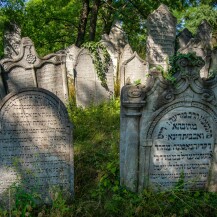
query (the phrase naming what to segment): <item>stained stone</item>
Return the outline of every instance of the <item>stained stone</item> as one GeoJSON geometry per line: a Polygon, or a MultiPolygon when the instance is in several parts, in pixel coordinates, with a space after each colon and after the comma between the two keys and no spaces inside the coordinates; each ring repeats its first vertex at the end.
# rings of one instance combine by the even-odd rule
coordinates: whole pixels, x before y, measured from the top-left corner
{"type": "Polygon", "coordinates": [[[52,93],[46,90],[38,88],[24,88],[18,92],[9,94],[5,97],[0,105],[0,119],[1,123],[0,130],[0,168],[1,172],[0,191],[0,206],[8,206],[9,200],[11,204],[13,200],[13,185],[19,186],[29,193],[36,193],[42,200],[37,203],[50,203],[53,195],[54,191],[59,189],[66,196],[72,197],[74,193],[74,176],[73,161],[72,126],[69,120],[66,109],[61,100],[52,93]],[[10,188],[10,195],[8,192],[10,188]]]}
{"type": "Polygon", "coordinates": [[[121,76],[121,85],[119,86],[124,87],[122,86],[126,85],[127,81],[132,83],[137,82],[144,84],[146,83],[148,76],[148,66],[146,62],[140,58],[136,52],[131,56],[131,57],[122,64],[120,78],[121,76]]]}
{"type": "Polygon", "coordinates": [[[8,25],[6,31],[5,29],[4,38],[4,57],[7,58],[14,58],[18,55],[19,55],[20,50],[21,36],[21,30],[18,26],[17,24],[12,23],[8,25]]]}
{"type": "Polygon", "coordinates": [[[217,73],[217,49],[215,49],[212,51],[211,62],[209,70],[209,75],[216,75],[217,73]]]}
{"type": "Polygon", "coordinates": [[[6,85],[7,93],[21,89],[25,87],[40,87],[48,90],[52,92],[58,96],[63,102],[66,102],[68,98],[68,91],[67,78],[65,64],[65,54],[50,54],[42,58],[39,58],[35,50],[33,42],[27,37],[21,39],[20,54],[13,59],[7,58],[2,59],[0,62],[3,68],[3,79],[6,85]]]}
{"type": "Polygon", "coordinates": [[[66,65],[67,75],[71,76],[72,79],[74,76],[74,70],[77,54],[78,54],[80,49],[76,46],[74,45],[72,45],[67,48],[66,49],[66,65]]]}
{"type": "Polygon", "coordinates": [[[217,150],[215,130],[217,126],[217,77],[202,80],[200,77],[200,70],[205,63],[200,56],[194,62],[184,57],[175,63],[181,68],[181,72],[177,72],[175,85],[163,79],[160,75],[150,76],[146,86],[138,85],[126,85],[122,88],[121,99],[121,124],[120,147],[120,168],[121,184],[136,192],[140,192],[145,188],[151,188],[155,190],[171,190],[178,182],[181,178],[184,182],[183,187],[186,189],[191,189],[195,190],[199,189],[213,191],[217,192],[217,150]]]}
{"type": "Polygon", "coordinates": [[[191,32],[186,28],[180,32],[177,36],[178,48],[180,49],[186,47],[186,46],[190,40],[191,38],[192,40],[193,36],[191,32]]]}
{"type": "Polygon", "coordinates": [[[77,57],[75,68],[75,79],[76,97],[76,101],[78,106],[86,107],[92,104],[97,104],[101,102],[106,101],[113,97],[114,90],[113,69],[112,63],[110,64],[106,73],[107,82],[107,86],[103,87],[95,69],[92,58],[90,54],[87,49],[82,49],[79,53],[77,57]]]}
{"type": "Polygon", "coordinates": [[[159,8],[149,15],[147,19],[147,26],[148,34],[146,50],[147,52],[147,61],[149,64],[150,68],[158,66],[160,66],[166,71],[168,68],[168,60],[170,56],[174,55],[175,49],[176,27],[176,19],[170,12],[166,5],[161,4],[159,8]]]}
{"type": "Polygon", "coordinates": [[[119,63],[120,67],[121,70],[122,65],[126,60],[130,59],[131,56],[132,58],[133,52],[133,51],[130,45],[128,44],[126,44],[124,48],[122,53],[121,54],[119,63]]]}
{"type": "Polygon", "coordinates": [[[195,52],[197,56],[200,56],[205,61],[205,65],[204,66],[201,70],[200,72],[200,76],[203,78],[208,78],[209,76],[209,70],[211,59],[211,41],[212,29],[209,23],[205,20],[203,20],[199,26],[197,30],[197,32],[194,38],[190,39],[190,40],[185,47],[179,49],[178,52],[181,53],[186,53],[195,52]]]}

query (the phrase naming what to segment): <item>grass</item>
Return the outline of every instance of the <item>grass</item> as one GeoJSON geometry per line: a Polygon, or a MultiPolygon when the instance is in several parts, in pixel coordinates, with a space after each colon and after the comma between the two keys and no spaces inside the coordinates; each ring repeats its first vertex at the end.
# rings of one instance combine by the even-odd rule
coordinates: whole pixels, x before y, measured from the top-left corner
{"type": "Polygon", "coordinates": [[[139,194],[132,193],[119,185],[119,143],[120,103],[117,99],[110,102],[88,108],[87,109],[77,108],[71,103],[68,107],[69,116],[74,125],[74,150],[75,154],[74,158],[75,170],[75,197],[73,201],[67,202],[61,192],[56,192],[53,196],[53,202],[52,206],[46,206],[38,207],[34,204],[32,199],[33,195],[28,195],[19,190],[17,194],[18,200],[11,212],[0,210],[0,216],[14,216],[18,217],[22,216],[51,217],[126,217],[142,216],[149,217],[156,216],[175,217],[184,216],[211,217],[217,216],[217,194],[203,191],[184,191],[179,185],[171,191],[163,192],[154,192],[150,190],[145,190],[139,194]]]}

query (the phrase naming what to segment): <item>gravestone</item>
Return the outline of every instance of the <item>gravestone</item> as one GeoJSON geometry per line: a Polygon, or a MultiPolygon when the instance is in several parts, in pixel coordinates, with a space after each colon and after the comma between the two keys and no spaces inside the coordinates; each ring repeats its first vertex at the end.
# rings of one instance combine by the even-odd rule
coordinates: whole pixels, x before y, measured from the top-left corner
{"type": "Polygon", "coordinates": [[[192,40],[193,36],[191,32],[186,28],[180,32],[177,36],[178,49],[180,49],[186,47],[186,46],[190,40],[191,38],[192,40]]]}
{"type": "Polygon", "coordinates": [[[11,23],[10,23],[5,31],[4,36],[4,57],[7,58],[14,58],[18,55],[19,55],[20,50],[21,36],[21,30],[18,26],[17,24],[11,23]]]}
{"type": "Polygon", "coordinates": [[[67,48],[66,49],[66,65],[67,75],[71,76],[72,79],[74,76],[74,70],[77,54],[78,54],[80,49],[76,46],[74,45],[72,45],[67,48]]]}
{"type": "Polygon", "coordinates": [[[203,20],[199,26],[197,30],[197,32],[194,38],[190,39],[190,40],[185,47],[180,48],[178,51],[180,53],[185,53],[195,52],[197,56],[201,56],[205,63],[204,67],[202,68],[200,72],[200,76],[203,78],[208,78],[209,76],[209,69],[211,60],[212,50],[211,52],[211,47],[212,29],[209,23],[205,20],[203,20]]]}
{"type": "Polygon", "coordinates": [[[212,50],[211,61],[210,67],[209,70],[209,75],[212,75],[210,76],[215,75],[217,74],[217,48],[216,48],[212,50]]]}
{"type": "Polygon", "coordinates": [[[122,87],[128,83],[129,82],[133,83],[135,82],[143,84],[145,84],[147,80],[148,76],[148,66],[146,62],[140,58],[136,52],[134,52],[134,53],[129,59],[122,63],[120,76],[121,84],[120,86],[122,87]]]}
{"type": "Polygon", "coordinates": [[[168,61],[170,56],[174,55],[175,49],[176,27],[176,19],[170,12],[166,5],[161,4],[159,8],[149,15],[147,19],[147,25],[148,35],[146,48],[147,56],[147,60],[146,60],[149,64],[150,68],[158,66],[161,66],[165,72],[168,68],[168,61]]]}
{"type": "Polygon", "coordinates": [[[29,193],[37,193],[43,200],[38,203],[50,203],[52,198],[53,190],[58,189],[62,191],[65,195],[73,196],[74,188],[73,150],[72,141],[72,125],[69,120],[66,109],[61,100],[52,93],[46,90],[38,88],[24,88],[18,92],[7,95],[0,104],[0,118],[1,122],[0,129],[0,169],[1,173],[0,188],[0,206],[8,205],[14,199],[8,198],[13,196],[8,194],[9,189],[13,192],[13,185],[19,186],[29,193]]]}
{"type": "Polygon", "coordinates": [[[109,64],[108,69],[105,73],[106,73],[107,83],[106,87],[103,87],[101,83],[102,83],[98,76],[94,65],[93,60],[88,50],[84,49],[82,49],[79,53],[77,57],[75,68],[75,81],[76,97],[76,101],[78,106],[86,107],[92,104],[97,104],[101,102],[106,101],[112,98],[113,97],[114,89],[113,68],[112,63],[109,64]]]}
{"type": "Polygon", "coordinates": [[[121,52],[119,64],[120,70],[121,68],[123,63],[131,57],[132,57],[133,53],[134,53],[130,45],[129,44],[125,45],[125,46],[122,53],[121,52]]]}
{"type": "Polygon", "coordinates": [[[2,65],[3,71],[3,79],[6,85],[6,89],[7,93],[18,90],[25,87],[40,87],[48,90],[52,92],[60,98],[64,102],[66,102],[68,98],[68,93],[67,78],[65,66],[65,54],[50,54],[42,58],[39,58],[35,50],[34,45],[31,40],[27,37],[24,38],[22,38],[20,52],[18,56],[13,59],[5,58],[0,61],[0,65],[2,65]]]}
{"type": "Polygon", "coordinates": [[[175,187],[180,179],[184,181],[183,187],[186,189],[200,189],[212,191],[217,191],[217,147],[216,142],[217,136],[216,132],[217,122],[217,77],[210,79],[201,79],[199,72],[205,63],[199,56],[196,61],[192,61],[185,57],[176,61],[177,66],[180,67],[180,71],[175,74],[176,81],[174,85],[159,75],[151,76],[147,82],[148,86],[136,85],[127,85],[122,88],[121,99],[121,126],[120,149],[120,170],[121,184],[126,186],[133,191],[140,192],[145,188],[151,188],[155,190],[170,190],[175,187]]]}

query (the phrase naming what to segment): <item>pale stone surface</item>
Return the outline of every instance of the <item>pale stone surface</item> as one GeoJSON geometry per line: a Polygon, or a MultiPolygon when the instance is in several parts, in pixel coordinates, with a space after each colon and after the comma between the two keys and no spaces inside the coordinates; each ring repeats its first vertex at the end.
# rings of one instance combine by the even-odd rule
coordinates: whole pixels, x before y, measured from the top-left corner
{"type": "Polygon", "coordinates": [[[121,70],[120,78],[121,78],[120,86],[122,87],[128,83],[130,82],[132,83],[136,82],[138,83],[145,84],[147,80],[148,76],[148,64],[138,56],[139,55],[135,52],[129,59],[122,63],[121,70]]]}
{"type": "Polygon", "coordinates": [[[195,37],[190,40],[185,47],[179,49],[178,52],[183,53],[195,52],[197,56],[201,56],[202,58],[205,62],[205,66],[201,69],[200,74],[201,77],[204,78],[208,78],[209,76],[209,70],[211,59],[211,47],[212,29],[209,23],[205,20],[203,20],[199,26],[196,34],[195,37]]]}
{"type": "Polygon", "coordinates": [[[19,55],[20,50],[21,36],[21,30],[18,26],[17,24],[12,23],[8,25],[6,31],[5,29],[4,38],[4,57],[7,58],[13,58],[19,55]]]}
{"type": "Polygon", "coordinates": [[[0,189],[0,206],[8,205],[9,198],[13,202],[12,194],[8,199],[8,189],[14,184],[23,188],[30,193],[32,191],[40,195],[43,203],[51,202],[54,188],[59,188],[65,195],[73,196],[74,188],[73,148],[72,139],[72,125],[69,120],[66,108],[59,98],[52,93],[46,90],[38,88],[24,88],[18,92],[9,94],[5,97],[0,105],[0,118],[1,122],[0,131],[0,168],[1,172],[0,189]]]}
{"type": "Polygon", "coordinates": [[[72,79],[74,76],[74,69],[76,61],[77,54],[78,54],[80,49],[75,45],[74,44],[65,49],[66,51],[66,65],[67,75],[69,75],[72,79]]]}
{"type": "Polygon", "coordinates": [[[50,54],[42,58],[39,58],[35,50],[33,42],[27,37],[24,38],[22,38],[20,52],[18,56],[17,55],[15,59],[5,58],[0,61],[3,68],[3,78],[6,84],[7,93],[18,90],[25,87],[40,87],[48,90],[52,92],[60,98],[65,103],[68,99],[68,91],[67,78],[65,64],[65,54],[50,54]]]}
{"type": "Polygon", "coordinates": [[[193,62],[186,58],[182,58],[176,62],[182,70],[176,74],[176,83],[173,85],[161,77],[161,74],[149,77],[147,82],[147,86],[137,85],[127,85],[122,88],[121,101],[121,124],[120,147],[120,168],[121,184],[126,186],[133,191],[141,191],[145,188],[150,187],[154,189],[169,190],[173,188],[177,183],[183,174],[184,188],[191,189],[205,189],[211,191],[217,191],[217,169],[216,135],[215,130],[217,126],[217,77],[202,80],[200,77],[200,70],[206,63],[200,58],[193,62]]]}
{"type": "Polygon", "coordinates": [[[130,45],[128,44],[126,44],[120,56],[119,66],[121,71],[122,64],[127,60],[131,58],[129,57],[132,57],[133,53],[134,53],[130,45]]]}
{"type": "Polygon", "coordinates": [[[160,66],[166,71],[168,68],[168,61],[170,56],[174,55],[175,49],[176,27],[176,19],[170,12],[166,5],[161,4],[159,8],[154,11],[153,13],[148,16],[147,20],[147,24],[148,34],[146,50],[147,50],[147,61],[152,69],[152,67],[160,66]]]}
{"type": "Polygon", "coordinates": [[[113,67],[111,62],[106,73],[107,83],[107,87],[103,87],[101,84],[101,80],[98,77],[92,58],[90,54],[87,49],[82,49],[79,53],[77,57],[75,69],[75,79],[76,97],[76,101],[78,106],[86,107],[92,104],[97,104],[101,102],[106,101],[113,97],[114,91],[114,90],[113,67]]]}

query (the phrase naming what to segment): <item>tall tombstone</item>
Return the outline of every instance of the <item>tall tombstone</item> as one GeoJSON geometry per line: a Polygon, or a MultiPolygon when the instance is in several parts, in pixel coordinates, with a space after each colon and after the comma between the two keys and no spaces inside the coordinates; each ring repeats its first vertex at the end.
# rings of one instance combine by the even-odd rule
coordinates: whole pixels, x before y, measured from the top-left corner
{"type": "Polygon", "coordinates": [[[198,27],[195,37],[190,40],[185,47],[179,49],[178,52],[187,54],[185,53],[195,52],[197,56],[201,56],[205,63],[204,67],[202,68],[200,72],[200,76],[203,78],[208,78],[209,76],[209,69],[211,61],[211,57],[212,53],[211,48],[212,29],[210,24],[205,20],[204,19],[198,27]]]}
{"type": "Polygon", "coordinates": [[[139,85],[127,85],[122,88],[121,99],[121,126],[120,149],[120,170],[121,184],[126,186],[133,191],[139,192],[146,188],[151,188],[155,190],[170,190],[177,184],[180,179],[184,181],[184,189],[200,189],[212,191],[217,191],[217,147],[216,142],[217,136],[216,132],[217,122],[217,76],[212,79],[202,80],[200,77],[199,72],[205,63],[202,58],[192,61],[185,57],[176,62],[180,68],[180,72],[175,75],[176,79],[176,83],[174,84],[162,78],[161,74],[150,77],[146,87],[139,85]]]}
{"type": "Polygon", "coordinates": [[[74,69],[76,61],[76,58],[78,54],[80,49],[75,45],[74,44],[72,45],[67,48],[66,49],[66,65],[67,75],[71,76],[73,79],[74,75],[74,69]]]}
{"type": "Polygon", "coordinates": [[[4,35],[4,57],[7,58],[14,58],[19,55],[20,50],[21,36],[21,30],[18,25],[14,23],[10,23],[5,30],[4,35]]]}
{"type": "Polygon", "coordinates": [[[86,107],[92,104],[98,104],[101,102],[106,101],[112,98],[114,93],[114,89],[113,68],[112,63],[108,66],[108,70],[106,71],[107,85],[106,87],[103,87],[101,83],[102,83],[100,79],[97,74],[91,55],[88,50],[84,49],[82,49],[79,53],[77,57],[75,68],[75,81],[76,97],[76,101],[78,106],[86,107]]]}
{"type": "Polygon", "coordinates": [[[146,82],[148,78],[148,65],[145,61],[140,58],[136,52],[134,52],[134,53],[129,59],[122,63],[120,76],[121,84],[120,86],[122,87],[128,83],[130,82],[133,83],[138,82],[136,83],[146,84],[146,82]]]}
{"type": "Polygon", "coordinates": [[[18,56],[14,59],[6,58],[0,60],[0,64],[3,69],[3,79],[6,85],[6,89],[7,93],[18,90],[25,87],[40,87],[48,90],[52,92],[58,96],[63,102],[66,102],[68,98],[68,93],[67,78],[65,66],[65,54],[50,54],[42,58],[39,58],[35,50],[33,42],[27,37],[24,38],[22,38],[20,52],[18,56]]]}
{"type": "Polygon", "coordinates": [[[58,189],[66,196],[72,197],[74,193],[74,176],[73,155],[72,132],[72,124],[70,123],[66,108],[60,99],[50,92],[46,90],[38,88],[24,88],[16,93],[12,93],[6,96],[0,105],[0,119],[1,123],[0,128],[0,169],[1,173],[0,190],[0,207],[8,206],[13,200],[13,193],[14,185],[21,188],[32,195],[36,193],[43,201],[36,200],[37,203],[48,203],[52,202],[52,196],[58,189]]]}
{"type": "Polygon", "coordinates": [[[158,9],[157,9],[147,17],[147,25],[148,35],[146,48],[147,52],[147,60],[146,60],[149,64],[150,68],[158,66],[161,66],[165,72],[168,68],[168,65],[169,57],[174,55],[175,50],[176,28],[176,19],[170,12],[167,6],[161,4],[158,9]]]}
{"type": "Polygon", "coordinates": [[[121,68],[123,63],[131,57],[132,57],[133,53],[134,53],[130,45],[128,44],[126,44],[120,56],[119,66],[121,70],[121,68]]]}
{"type": "Polygon", "coordinates": [[[177,39],[178,49],[182,49],[182,48],[186,47],[186,46],[188,43],[193,37],[192,33],[186,28],[180,32],[177,36],[177,39]]]}

